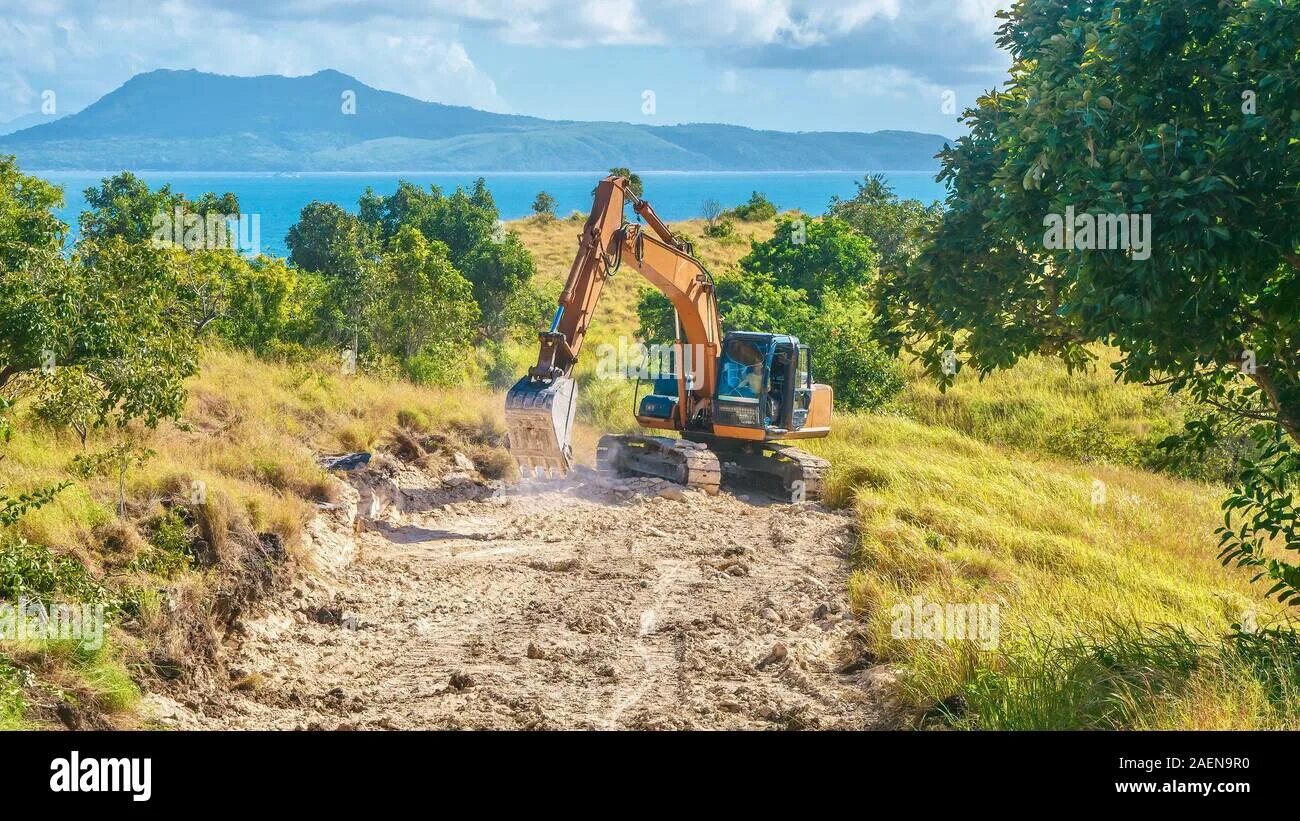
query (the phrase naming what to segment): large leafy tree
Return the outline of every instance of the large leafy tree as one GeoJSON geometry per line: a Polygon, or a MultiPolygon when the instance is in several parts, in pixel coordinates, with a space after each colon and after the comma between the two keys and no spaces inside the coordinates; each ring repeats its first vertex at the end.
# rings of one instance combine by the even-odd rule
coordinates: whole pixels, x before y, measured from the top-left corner
{"type": "Polygon", "coordinates": [[[176,331],[187,311],[180,286],[182,272],[167,249],[153,248],[146,235],[106,229],[107,225],[137,226],[141,224],[124,203],[150,201],[143,197],[109,198],[111,215],[94,208],[83,225],[99,226],[81,240],[70,258],[61,251],[67,227],[52,216],[62,202],[61,192],[40,180],[22,174],[11,159],[0,159],[0,294],[0,402],[6,409],[23,396],[35,397],[45,418],[69,423],[82,433],[99,424],[140,419],[151,425],[182,410],[185,378],[196,370],[193,336],[176,331]]]}
{"type": "MultiPolygon", "coordinates": [[[[997,38],[1014,59],[1008,82],[965,113],[970,133],[942,152],[942,177],[950,186],[947,208],[932,245],[912,264],[883,278],[880,291],[881,334],[892,346],[912,349],[945,384],[953,378],[943,353],[951,348],[963,363],[984,373],[1034,353],[1057,354],[1074,366],[1090,362],[1089,344],[1103,342],[1120,350],[1117,377],[1165,384],[1190,394],[1211,409],[1187,439],[1203,443],[1230,428],[1252,427],[1257,440],[1289,450],[1300,440],[1300,92],[1300,7],[1293,3],[1203,0],[1021,0],[1007,13],[997,38]],[[1076,233],[1072,244],[1051,241],[1051,219],[1071,213],[1150,217],[1149,246],[1093,250],[1076,233]]],[[[1297,549],[1291,475],[1270,468],[1267,479],[1246,484],[1234,510],[1259,527],[1224,529],[1229,558],[1261,561],[1282,592],[1293,597],[1300,574],[1261,558],[1271,537],[1297,549]]]]}
{"type": "Polygon", "coordinates": [[[471,284],[479,307],[483,334],[495,339],[514,326],[532,326],[533,311],[521,309],[521,295],[530,295],[535,265],[531,255],[515,234],[502,228],[498,208],[484,180],[479,178],[470,190],[459,188],[447,196],[435,185],[426,190],[408,182],[400,182],[395,192],[386,197],[368,190],[359,203],[359,218],[362,223],[373,228],[384,241],[391,242],[405,226],[414,227],[427,241],[445,246],[451,262],[471,284]]]}
{"type": "Polygon", "coordinates": [[[455,365],[464,362],[479,313],[470,284],[452,264],[446,244],[426,240],[413,226],[403,226],[385,249],[375,282],[370,325],[373,336],[384,351],[406,361],[422,353],[434,353],[455,365]]]}

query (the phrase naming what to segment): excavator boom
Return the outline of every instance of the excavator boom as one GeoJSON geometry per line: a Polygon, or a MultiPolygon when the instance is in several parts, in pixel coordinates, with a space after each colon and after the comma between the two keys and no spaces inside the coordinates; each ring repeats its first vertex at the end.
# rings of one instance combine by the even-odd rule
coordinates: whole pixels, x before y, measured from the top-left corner
{"type": "Polygon", "coordinates": [[[713,286],[706,272],[645,201],[631,193],[627,179],[610,175],[597,186],[592,210],[579,238],[579,247],[549,330],[539,334],[540,348],[537,363],[510,389],[505,403],[511,450],[522,471],[564,474],[571,468],[570,442],[576,406],[576,387],[572,373],[606,280],[623,264],[635,269],[667,296],[677,310],[684,343],[691,346],[693,355],[676,359],[691,368],[680,381],[679,428],[710,399],[720,331],[713,286]],[[654,234],[647,234],[642,225],[626,223],[623,212],[629,202],[654,234]]]}

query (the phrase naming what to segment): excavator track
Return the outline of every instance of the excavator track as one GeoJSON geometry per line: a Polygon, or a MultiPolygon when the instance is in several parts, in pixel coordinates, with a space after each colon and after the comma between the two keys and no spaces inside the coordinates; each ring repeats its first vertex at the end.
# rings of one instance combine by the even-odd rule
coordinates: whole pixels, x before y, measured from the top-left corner
{"type": "Polygon", "coordinates": [[[687,440],[643,435],[612,435],[604,435],[598,442],[596,456],[598,474],[609,479],[630,476],[644,476],[665,479],[715,496],[719,491],[723,471],[717,456],[703,444],[687,440]]]}
{"type": "Polygon", "coordinates": [[[763,443],[747,448],[734,448],[722,446],[720,455],[724,477],[728,483],[748,488],[761,488],[780,498],[793,502],[821,500],[825,491],[825,480],[830,468],[829,461],[796,447],[774,443],[763,443]]]}
{"type": "Polygon", "coordinates": [[[785,474],[784,489],[793,496],[795,487],[792,483],[797,480],[802,482],[804,501],[818,501],[822,499],[825,489],[825,479],[831,466],[827,460],[792,446],[770,444],[763,446],[765,450],[772,454],[772,458],[786,465],[785,474]]]}

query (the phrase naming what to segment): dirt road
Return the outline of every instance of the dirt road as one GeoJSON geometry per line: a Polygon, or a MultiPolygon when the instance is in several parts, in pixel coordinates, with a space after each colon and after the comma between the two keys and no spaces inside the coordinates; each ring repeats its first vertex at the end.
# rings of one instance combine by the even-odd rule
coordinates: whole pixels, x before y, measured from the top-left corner
{"type": "Polygon", "coordinates": [[[504,487],[462,480],[414,489],[410,472],[396,481],[401,499],[356,536],[324,518],[313,531],[318,570],[246,622],[230,653],[230,680],[175,699],[154,695],[147,702],[154,720],[165,726],[200,728],[871,728],[887,721],[871,671],[860,661],[845,597],[852,518],[811,504],[792,505],[675,490],[653,482],[604,484],[590,474],[562,481],[504,487]]]}

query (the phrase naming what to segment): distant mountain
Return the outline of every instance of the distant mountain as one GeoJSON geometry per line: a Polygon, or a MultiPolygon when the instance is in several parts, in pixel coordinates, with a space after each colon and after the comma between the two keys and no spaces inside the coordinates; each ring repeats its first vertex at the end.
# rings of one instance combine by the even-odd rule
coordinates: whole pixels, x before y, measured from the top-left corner
{"type": "Polygon", "coordinates": [[[4,135],[56,120],[59,115],[49,115],[38,112],[33,112],[0,123],[0,135],[4,135]]]}
{"type": "Polygon", "coordinates": [[[328,69],[306,77],[232,77],[189,71],[160,70],[141,74],[78,113],[0,137],[0,154],[16,154],[24,169],[249,171],[592,171],[622,165],[645,171],[813,171],[937,170],[935,155],[947,140],[943,136],[903,131],[857,132],[779,132],[716,124],[652,126],[618,122],[553,121],[428,102],[370,87],[345,74],[328,69]],[[355,93],[355,114],[344,113],[345,91],[355,93]]]}

